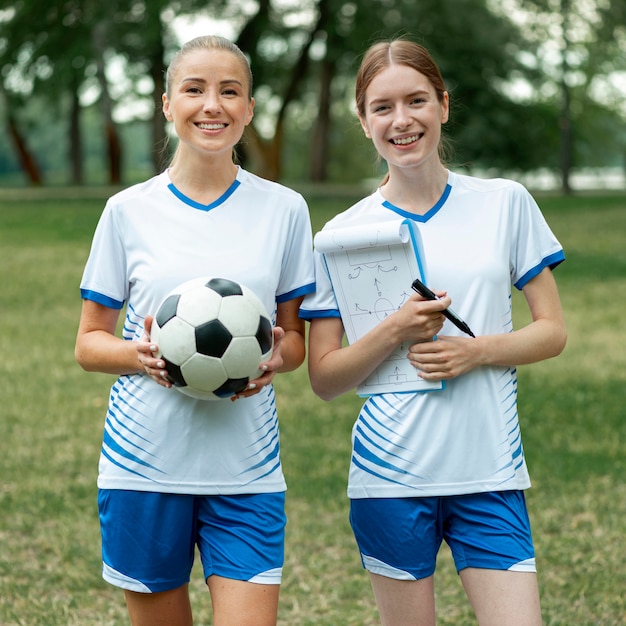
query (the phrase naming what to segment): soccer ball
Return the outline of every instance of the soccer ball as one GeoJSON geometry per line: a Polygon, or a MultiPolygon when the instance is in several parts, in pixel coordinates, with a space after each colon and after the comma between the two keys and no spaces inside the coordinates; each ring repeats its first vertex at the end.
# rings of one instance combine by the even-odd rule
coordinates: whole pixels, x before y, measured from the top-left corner
{"type": "Polygon", "coordinates": [[[273,348],[273,334],[272,323],[260,299],[247,287],[230,279],[214,277],[205,277],[187,281],[170,292],[159,306],[151,328],[151,340],[158,345],[158,357],[165,361],[167,371],[176,389],[191,397],[209,400],[228,398],[244,390],[250,380],[260,376],[259,364],[270,358],[273,348]]]}

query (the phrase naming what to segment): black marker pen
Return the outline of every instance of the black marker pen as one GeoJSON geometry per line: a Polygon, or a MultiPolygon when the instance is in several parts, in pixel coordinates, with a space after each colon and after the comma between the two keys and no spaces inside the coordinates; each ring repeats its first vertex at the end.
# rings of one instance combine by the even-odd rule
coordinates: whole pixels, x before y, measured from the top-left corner
{"type": "MultiPolygon", "coordinates": [[[[472,337],[476,337],[471,330],[467,323],[460,318],[449,308],[442,311],[443,315],[455,325],[459,329],[472,337]]],[[[412,284],[412,288],[421,295],[428,300],[435,300],[439,299],[434,292],[433,292],[418,279],[415,279],[412,284]]]]}

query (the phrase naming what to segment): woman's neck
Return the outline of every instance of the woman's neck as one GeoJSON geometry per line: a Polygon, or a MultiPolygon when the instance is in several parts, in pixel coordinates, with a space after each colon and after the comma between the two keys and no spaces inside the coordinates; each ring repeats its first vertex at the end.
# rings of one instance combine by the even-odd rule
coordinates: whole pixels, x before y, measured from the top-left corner
{"type": "Polygon", "coordinates": [[[417,175],[414,171],[407,171],[397,168],[390,172],[389,180],[380,188],[383,197],[393,205],[406,211],[420,215],[427,213],[440,199],[445,189],[448,179],[448,171],[441,165],[434,170],[428,173],[421,171],[417,175]]]}
{"type": "Polygon", "coordinates": [[[231,159],[227,161],[213,162],[202,161],[201,165],[190,163],[186,160],[176,160],[168,170],[168,174],[175,187],[187,197],[202,204],[209,204],[223,195],[236,179],[238,168],[231,159]]]}

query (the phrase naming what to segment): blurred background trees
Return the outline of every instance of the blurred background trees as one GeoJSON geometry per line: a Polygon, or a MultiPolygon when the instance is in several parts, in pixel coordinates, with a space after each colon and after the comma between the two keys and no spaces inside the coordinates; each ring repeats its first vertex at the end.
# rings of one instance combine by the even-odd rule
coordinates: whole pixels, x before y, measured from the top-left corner
{"type": "Polygon", "coordinates": [[[424,44],[438,61],[452,97],[452,117],[446,129],[454,147],[453,166],[471,171],[514,174],[545,168],[560,175],[562,189],[568,193],[572,168],[626,165],[626,3],[622,0],[214,0],[107,0],[3,0],[0,4],[0,122],[7,131],[0,135],[0,184],[129,184],[163,169],[171,152],[161,108],[165,69],[172,54],[184,40],[205,33],[223,34],[237,42],[250,58],[255,80],[256,114],[239,154],[248,169],[275,180],[353,183],[377,174],[375,154],[362,134],[354,113],[353,84],[360,56],[370,44],[383,38],[405,36],[424,44]]]}

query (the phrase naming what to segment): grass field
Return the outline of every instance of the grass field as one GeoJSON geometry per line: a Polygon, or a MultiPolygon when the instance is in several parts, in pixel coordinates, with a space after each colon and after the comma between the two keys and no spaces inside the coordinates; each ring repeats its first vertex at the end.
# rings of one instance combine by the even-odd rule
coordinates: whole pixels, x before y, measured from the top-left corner
{"type": "MultiPolygon", "coordinates": [[[[5,626],[114,626],[128,624],[122,593],[101,581],[95,480],[105,404],[112,377],[82,372],[72,357],[80,304],[78,285],[93,229],[103,204],[102,198],[6,200],[0,195],[0,519],[0,625],[5,626]]],[[[565,248],[568,260],[556,271],[569,328],[569,343],[562,357],[520,369],[520,416],[534,489],[527,492],[536,545],[545,625],[558,626],[615,626],[626,623],[626,547],[626,334],[623,316],[626,306],[626,195],[586,195],[568,199],[553,197],[539,198],[547,218],[565,248]]],[[[304,367],[277,380],[284,466],[289,485],[287,553],[279,617],[280,626],[371,626],[378,622],[366,574],[362,571],[347,520],[346,479],[349,457],[351,425],[361,401],[352,393],[328,404],[312,396],[304,367]]],[[[475,623],[444,546],[436,581],[440,625],[461,626],[475,623]]],[[[197,567],[191,587],[197,626],[211,624],[209,598],[197,567]]],[[[346,198],[315,197],[310,202],[315,230],[349,202],[346,198]]],[[[518,324],[527,317],[520,311],[518,324]]]]}

